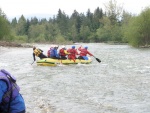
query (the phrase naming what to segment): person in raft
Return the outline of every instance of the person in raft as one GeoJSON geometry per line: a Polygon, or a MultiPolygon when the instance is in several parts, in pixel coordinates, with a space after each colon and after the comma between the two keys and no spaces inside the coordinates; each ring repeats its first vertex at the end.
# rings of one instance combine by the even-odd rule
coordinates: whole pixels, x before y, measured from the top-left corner
{"type": "Polygon", "coordinates": [[[47,52],[47,56],[50,57],[50,52],[54,47],[54,45],[51,45],[49,50],[47,52]]]}
{"type": "Polygon", "coordinates": [[[59,51],[60,59],[67,59],[67,55],[71,53],[67,52],[66,48],[67,47],[63,46],[62,47],[59,51]]]}
{"type": "Polygon", "coordinates": [[[78,53],[76,49],[75,50],[75,46],[72,46],[72,48],[67,50],[70,54],[68,54],[68,59],[72,59],[75,63],[76,55],[78,55],[78,53]]]}
{"type": "Polygon", "coordinates": [[[87,54],[90,54],[88,55],[93,56],[93,54],[92,54],[87,50],[88,48],[86,45],[83,49],[82,46],[81,46],[77,49],[80,51],[78,59],[81,59],[88,60],[87,54]]]}
{"type": "Polygon", "coordinates": [[[24,100],[22,96],[19,92],[20,88],[19,87],[16,83],[16,78],[7,71],[3,69],[1,69],[0,72],[0,113],[25,113],[26,107],[25,109],[25,104],[24,100]]]}
{"type": "Polygon", "coordinates": [[[59,46],[55,45],[54,48],[53,47],[50,51],[50,58],[56,59],[60,59],[60,57],[57,51],[58,47],[59,46]]]}
{"type": "Polygon", "coordinates": [[[39,49],[37,49],[34,45],[33,50],[33,56],[34,62],[36,60],[35,56],[39,57],[40,59],[44,58],[47,58],[47,56],[43,54],[43,50],[39,49]]]}

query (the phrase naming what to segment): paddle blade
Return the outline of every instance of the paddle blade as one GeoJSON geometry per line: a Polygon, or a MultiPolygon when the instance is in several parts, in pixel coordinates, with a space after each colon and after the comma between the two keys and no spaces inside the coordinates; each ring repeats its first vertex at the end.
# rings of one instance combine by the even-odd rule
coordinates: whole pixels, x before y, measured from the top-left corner
{"type": "Polygon", "coordinates": [[[34,61],[30,64],[32,65],[35,61],[34,61]]]}
{"type": "Polygon", "coordinates": [[[96,59],[100,64],[101,60],[100,59],[96,58],[96,59]]]}

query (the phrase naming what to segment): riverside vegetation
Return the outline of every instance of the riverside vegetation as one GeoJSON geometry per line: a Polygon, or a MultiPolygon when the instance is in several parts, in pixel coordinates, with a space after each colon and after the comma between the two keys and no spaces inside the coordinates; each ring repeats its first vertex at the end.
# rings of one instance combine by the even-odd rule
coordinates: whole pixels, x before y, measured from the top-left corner
{"type": "Polygon", "coordinates": [[[125,11],[122,6],[117,5],[117,2],[114,0],[110,0],[107,5],[106,3],[105,6],[105,13],[102,8],[97,7],[93,13],[88,9],[86,14],[82,13],[78,13],[75,9],[71,16],[69,16],[59,8],[58,13],[56,16],[55,14],[53,18],[50,17],[48,21],[46,18],[40,19],[34,17],[30,19],[26,19],[22,14],[18,20],[17,21],[16,17],[11,20],[11,21],[7,19],[7,14],[4,13],[0,7],[0,41],[12,42],[23,43],[53,43],[66,44],[70,44],[74,42],[83,42],[88,43],[93,42],[104,42],[123,43],[127,43],[135,47],[149,47],[150,41],[150,8],[148,7],[144,8],[140,14],[139,15],[135,15],[125,11]]]}

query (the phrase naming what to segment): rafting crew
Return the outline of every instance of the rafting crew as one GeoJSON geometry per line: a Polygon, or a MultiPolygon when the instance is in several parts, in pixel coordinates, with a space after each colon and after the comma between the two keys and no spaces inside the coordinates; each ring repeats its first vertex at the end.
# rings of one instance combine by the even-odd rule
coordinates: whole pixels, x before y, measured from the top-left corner
{"type": "Polygon", "coordinates": [[[47,52],[47,56],[48,58],[59,59],[66,60],[64,59],[69,59],[74,61],[74,63],[76,59],[88,60],[88,56],[87,55],[93,56],[93,54],[88,51],[88,47],[86,46],[84,47],[80,46],[77,50],[76,47],[73,45],[72,47],[68,49],[63,45],[62,46],[59,50],[58,52],[58,47],[60,46],[55,45],[51,45],[49,50],[47,52]]]}
{"type": "Polygon", "coordinates": [[[85,47],[80,46],[77,50],[75,45],[74,44],[71,48],[67,49],[64,45],[58,50],[59,46],[55,45],[51,45],[49,50],[47,52],[47,56],[43,54],[43,50],[39,49],[38,49],[35,47],[33,47],[33,58],[34,60],[32,64],[31,62],[31,65],[35,62],[36,58],[35,60],[35,56],[39,57],[40,59],[47,58],[57,59],[61,60],[62,63],[62,60],[65,60],[69,59],[70,61],[73,60],[75,64],[76,60],[76,59],[83,60],[89,60],[89,57],[86,55],[93,56],[100,64],[101,60],[97,58],[93,55],[93,54],[88,51],[88,46],[83,46],[85,47]]]}
{"type": "Polygon", "coordinates": [[[49,50],[48,49],[47,55],[49,58],[58,59],[64,59],[62,60],[67,59],[69,59],[74,61],[75,63],[75,59],[79,59],[88,60],[88,56],[87,55],[93,56],[93,54],[88,51],[88,47],[86,46],[83,48],[81,45],[77,50],[76,47],[74,45],[70,48],[69,49],[65,49],[67,48],[63,45],[59,51],[58,53],[58,46],[56,45],[52,45],[49,50]],[[78,57],[76,56],[79,55],[78,57]]]}
{"type": "Polygon", "coordinates": [[[43,54],[43,50],[40,49],[35,47],[34,45],[33,50],[33,58],[35,62],[36,60],[35,56],[39,57],[40,59],[45,58],[47,58],[47,56],[43,54]]]}

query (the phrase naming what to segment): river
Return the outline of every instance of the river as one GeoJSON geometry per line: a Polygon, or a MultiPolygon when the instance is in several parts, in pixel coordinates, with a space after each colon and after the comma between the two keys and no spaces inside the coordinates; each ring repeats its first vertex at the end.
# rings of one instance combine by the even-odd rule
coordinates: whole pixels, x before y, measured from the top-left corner
{"type": "MultiPolygon", "coordinates": [[[[90,57],[93,60],[91,64],[62,65],[54,67],[42,66],[37,66],[35,62],[32,66],[31,64],[33,61],[32,52],[32,48],[0,47],[0,58],[1,56],[0,68],[8,70],[12,74],[17,78],[17,83],[21,89],[20,93],[21,93],[25,100],[26,108],[27,113],[150,113],[150,49],[138,49],[131,47],[127,45],[111,45],[100,43],[92,43],[88,44],[81,44],[84,45],[88,45],[89,51],[102,61],[101,63],[98,63],[94,57],[90,57]]],[[[50,45],[44,44],[46,45],[36,45],[37,47],[42,49],[46,55],[48,48],[49,50],[50,45]]],[[[66,45],[67,48],[71,47],[71,45],[66,45]]],[[[75,47],[79,47],[80,44],[75,47]]]]}

